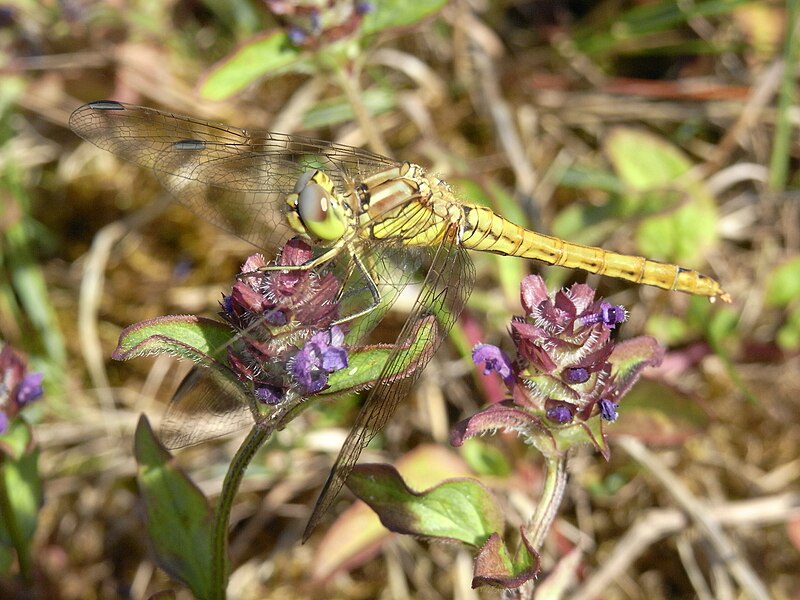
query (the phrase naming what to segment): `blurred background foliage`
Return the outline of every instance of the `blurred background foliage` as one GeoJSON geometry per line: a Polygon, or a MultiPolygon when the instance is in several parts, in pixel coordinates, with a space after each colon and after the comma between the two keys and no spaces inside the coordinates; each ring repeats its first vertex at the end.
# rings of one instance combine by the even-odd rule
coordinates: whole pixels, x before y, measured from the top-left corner
{"type": "MultiPolygon", "coordinates": [[[[86,101],[108,97],[244,127],[300,133],[371,149],[422,164],[457,186],[465,200],[484,203],[519,223],[575,241],[683,264],[715,275],[735,300],[731,306],[589,276],[602,293],[632,312],[624,336],[648,332],[670,347],[665,364],[630,396],[614,433],[634,435],[652,447],[703,507],[712,506],[735,538],[740,556],[776,599],[800,595],[798,489],[800,478],[800,257],[798,105],[798,2],[640,0],[375,2],[246,0],[17,0],[0,4],[0,337],[28,354],[33,369],[45,372],[47,399],[32,412],[46,494],[34,542],[35,582],[27,598],[140,598],[170,585],[149,559],[138,510],[130,438],[140,411],[157,419],[188,366],[162,358],[114,365],[109,357],[123,326],[162,314],[210,314],[251,248],[170,203],[155,178],[81,141],[65,127],[71,111],[86,101]],[[758,510],[749,500],[784,501],[758,510]]],[[[302,547],[298,542],[305,520],[358,404],[344,402],[311,412],[270,442],[250,470],[233,515],[231,598],[311,597],[469,598],[470,560],[463,550],[381,534],[374,522],[366,539],[343,545],[361,526],[363,506],[352,509],[302,547]]],[[[575,597],[642,598],[740,597],[724,568],[714,567],[692,519],[661,537],[635,541],[641,524],[680,505],[652,467],[617,449],[608,465],[588,449],[577,458],[567,501],[546,549],[547,569],[579,543],[584,549],[575,597]],[[625,543],[638,549],[615,563],[625,543]]],[[[391,461],[423,442],[436,441],[400,458],[418,466],[435,463],[442,476],[478,473],[505,495],[510,515],[524,514],[536,501],[542,469],[511,436],[501,446],[472,444],[457,453],[446,445],[449,425],[500,393],[463,358],[476,341],[500,342],[510,315],[520,312],[516,292],[522,275],[536,269],[554,286],[587,279],[585,274],[489,256],[473,256],[480,274],[467,313],[383,436],[372,457],[391,461]]],[[[178,456],[205,493],[214,495],[234,446],[224,441],[185,451],[178,456]]],[[[409,305],[401,300],[379,334],[390,340],[409,305]]],[[[0,595],[15,597],[25,589],[13,576],[0,575],[0,595]]]]}

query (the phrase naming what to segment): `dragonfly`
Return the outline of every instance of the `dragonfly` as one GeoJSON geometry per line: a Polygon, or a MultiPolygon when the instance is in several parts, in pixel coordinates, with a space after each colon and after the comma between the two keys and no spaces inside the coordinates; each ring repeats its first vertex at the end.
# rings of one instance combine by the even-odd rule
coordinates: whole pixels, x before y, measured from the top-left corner
{"type": "MultiPolygon", "coordinates": [[[[363,149],[311,138],[259,130],[248,130],[110,100],[100,100],[79,107],[69,118],[72,131],[103,149],[155,172],[165,189],[197,215],[267,251],[298,235],[320,250],[317,256],[298,268],[312,269],[329,261],[346,259],[376,304],[389,305],[407,285],[418,282],[420,291],[375,385],[370,390],[323,487],[304,534],[305,540],[333,503],[365,447],[386,424],[462,311],[476,276],[468,249],[512,256],[729,302],[730,297],[715,279],[691,269],[569,242],[521,227],[485,207],[461,201],[448,183],[413,163],[398,161],[363,149]],[[405,377],[395,377],[419,328],[415,324],[435,314],[437,326],[426,329],[431,352],[405,377]]],[[[364,333],[376,325],[381,311],[362,310],[364,333]]]]}

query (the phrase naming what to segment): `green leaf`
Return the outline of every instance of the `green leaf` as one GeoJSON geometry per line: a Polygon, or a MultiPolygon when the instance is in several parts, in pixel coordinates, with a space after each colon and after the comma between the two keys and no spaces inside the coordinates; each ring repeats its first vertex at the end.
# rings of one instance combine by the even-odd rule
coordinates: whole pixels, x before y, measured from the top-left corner
{"type": "Polygon", "coordinates": [[[771,306],[785,306],[793,300],[800,298],[800,257],[789,260],[781,265],[772,272],[767,285],[766,301],[771,306]]]}
{"type": "MultiPolygon", "coordinates": [[[[302,118],[303,127],[312,129],[337,125],[344,123],[352,122],[355,118],[353,106],[345,97],[337,97],[332,99],[318,102],[311,108],[305,112],[302,118]]],[[[396,97],[392,90],[374,87],[366,90],[361,94],[361,101],[369,114],[375,116],[391,111],[396,107],[396,97]]]]}
{"type": "Polygon", "coordinates": [[[365,15],[361,28],[362,35],[374,34],[388,29],[406,27],[412,25],[437,12],[446,4],[448,0],[377,0],[373,3],[373,9],[365,15]]]}
{"type": "Polygon", "coordinates": [[[214,65],[199,83],[199,93],[203,98],[214,101],[222,101],[242,91],[260,79],[291,70],[291,66],[298,67],[305,62],[303,54],[289,39],[284,31],[272,31],[257,35],[244,43],[233,53],[214,65]]]}
{"type": "MultiPolygon", "coordinates": [[[[394,345],[382,344],[383,345],[361,347],[350,350],[348,354],[348,366],[331,374],[328,379],[328,387],[315,396],[323,397],[355,390],[360,390],[375,384],[382,373],[384,365],[394,350],[394,345]]],[[[403,357],[404,361],[397,364],[395,370],[385,375],[392,377],[405,377],[414,372],[420,365],[426,363],[433,349],[430,342],[436,339],[432,328],[437,326],[432,316],[419,322],[415,334],[407,347],[403,357]]]]}
{"type": "MultiPolygon", "coordinates": [[[[730,13],[737,7],[751,2],[753,0],[700,0],[687,5],[674,2],[658,2],[638,4],[627,11],[607,10],[608,22],[603,22],[593,19],[587,21],[591,26],[587,25],[574,31],[571,38],[579,50],[599,60],[609,54],[637,52],[645,53],[665,47],[663,40],[657,36],[678,28],[682,24],[691,19],[712,17],[730,13]],[[652,42],[657,39],[658,43],[652,42]]],[[[679,38],[670,47],[674,46],[674,52],[685,54],[723,50],[716,41],[714,43],[699,39],[694,52],[690,52],[690,43],[696,41],[679,38]]]]}
{"type": "Polygon", "coordinates": [[[613,130],[606,141],[605,149],[617,173],[629,191],[624,200],[627,215],[641,217],[636,236],[641,253],[655,258],[689,264],[698,263],[704,249],[716,240],[717,216],[714,200],[701,183],[685,177],[692,167],[691,161],[677,148],[662,138],[641,130],[620,127],[613,130]],[[653,216],[654,211],[662,213],[653,216]]]}
{"type": "Polygon", "coordinates": [[[469,479],[455,479],[435,486],[422,493],[412,491],[393,467],[379,464],[363,464],[356,466],[347,481],[348,487],[377,513],[385,527],[395,532],[428,537],[456,540],[478,547],[484,544],[492,533],[502,530],[503,525],[502,511],[488,489],[476,481],[469,479]]]}
{"type": "Polygon", "coordinates": [[[0,436],[0,453],[7,455],[12,460],[16,460],[32,449],[33,443],[32,433],[30,427],[22,417],[16,416],[9,424],[7,431],[0,436]]]}
{"type": "Polygon", "coordinates": [[[14,420],[4,438],[17,440],[12,445],[23,450],[13,455],[0,456],[0,494],[4,495],[0,517],[0,544],[4,549],[2,554],[10,556],[12,547],[16,552],[18,561],[24,574],[28,572],[31,561],[30,556],[31,543],[36,530],[39,510],[43,503],[42,485],[38,472],[39,450],[32,445],[30,427],[20,418],[14,420]]]}
{"type": "Polygon", "coordinates": [[[203,494],[183,472],[175,466],[173,458],[158,442],[146,418],[142,415],[136,429],[134,450],[137,463],[137,479],[144,504],[147,530],[159,565],[169,574],[189,586],[198,598],[208,598],[211,592],[212,513],[203,494]]]}
{"type": "Polygon", "coordinates": [[[139,357],[157,354],[168,354],[191,360],[199,364],[206,364],[210,360],[214,360],[227,346],[233,335],[230,327],[218,321],[200,317],[179,315],[160,317],[129,326],[121,332],[117,347],[112,355],[115,360],[128,360],[139,357]]]}
{"type": "Polygon", "coordinates": [[[472,584],[473,588],[483,585],[489,585],[503,589],[513,589],[534,578],[539,573],[539,555],[527,539],[524,528],[520,528],[522,543],[519,550],[513,558],[501,537],[496,533],[489,538],[476,557],[472,584]]]}
{"type": "MultiPolygon", "coordinates": [[[[377,515],[364,502],[357,502],[340,515],[326,533],[315,550],[312,575],[315,581],[325,581],[338,572],[357,568],[369,560],[391,534],[381,523],[377,515]]],[[[468,477],[471,473],[459,456],[451,450],[442,446],[431,444],[424,444],[405,454],[396,461],[396,468],[410,485],[418,489],[430,487],[446,479],[456,477],[468,477]]]]}
{"type": "Polygon", "coordinates": [[[800,310],[794,310],[789,313],[785,323],[780,328],[776,336],[776,340],[779,346],[786,351],[796,351],[800,346],[800,310]]]}
{"type": "Polygon", "coordinates": [[[467,439],[461,447],[461,452],[464,459],[475,472],[482,475],[488,475],[502,477],[508,477],[512,471],[512,467],[506,455],[499,448],[490,445],[479,439],[467,439]]]}

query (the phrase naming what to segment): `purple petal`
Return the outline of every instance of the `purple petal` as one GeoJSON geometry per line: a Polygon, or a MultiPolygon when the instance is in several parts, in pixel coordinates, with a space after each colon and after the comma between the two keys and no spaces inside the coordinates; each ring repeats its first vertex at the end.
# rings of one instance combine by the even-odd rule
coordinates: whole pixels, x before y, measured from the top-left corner
{"type": "Polygon", "coordinates": [[[360,2],[356,2],[355,8],[356,14],[360,15],[364,15],[373,12],[374,8],[373,3],[365,1],[360,2]]]}
{"type": "Polygon", "coordinates": [[[586,368],[580,367],[575,367],[564,369],[562,375],[565,381],[570,384],[579,384],[584,383],[589,380],[590,374],[586,368]]]}
{"type": "Polygon", "coordinates": [[[617,324],[622,323],[627,319],[627,312],[623,306],[619,305],[613,305],[607,302],[602,302],[600,309],[603,323],[611,329],[614,329],[617,324]]]}
{"type": "Polygon", "coordinates": [[[598,403],[599,408],[600,412],[601,418],[607,421],[612,422],[616,421],[618,417],[617,408],[617,404],[603,397],[598,403]]]}
{"type": "Polygon", "coordinates": [[[566,424],[573,420],[575,412],[575,408],[569,404],[565,402],[553,400],[548,400],[545,404],[546,417],[551,421],[558,424],[566,424]]]}
{"type": "Polygon", "coordinates": [[[9,421],[7,416],[5,412],[0,411],[0,435],[4,434],[8,430],[9,421]]]}
{"type": "Polygon", "coordinates": [[[345,337],[342,329],[338,325],[334,325],[329,331],[330,335],[330,346],[336,346],[340,347],[343,345],[345,337]]]}
{"type": "Polygon", "coordinates": [[[254,393],[257,399],[263,403],[269,405],[278,405],[283,398],[284,393],[282,389],[276,386],[266,385],[255,388],[254,393]]]}
{"type": "Polygon", "coordinates": [[[320,373],[321,361],[321,353],[315,344],[313,338],[296,354],[292,367],[292,373],[295,379],[307,390],[312,390],[317,384],[320,373]]]}
{"type": "Polygon", "coordinates": [[[602,322],[608,329],[614,329],[616,325],[624,322],[627,318],[628,314],[624,307],[620,305],[614,305],[604,301],[600,305],[595,311],[586,313],[580,316],[578,320],[581,325],[588,326],[602,322]]]}
{"type": "Polygon", "coordinates": [[[17,401],[20,407],[22,407],[42,396],[43,392],[42,386],[43,374],[35,371],[24,376],[17,391],[17,401]]]}
{"type": "Polygon", "coordinates": [[[296,26],[290,26],[287,30],[287,36],[292,43],[297,46],[301,46],[307,39],[308,36],[306,34],[300,27],[296,26]]]}
{"type": "Polygon", "coordinates": [[[223,311],[227,315],[231,317],[233,309],[233,303],[231,295],[224,295],[223,293],[223,297],[220,305],[223,311]]]}
{"type": "Polygon", "coordinates": [[[332,373],[348,366],[348,355],[346,349],[339,347],[330,347],[323,352],[322,359],[322,369],[328,373],[332,373]]]}
{"type": "Polygon", "coordinates": [[[328,374],[346,367],[348,363],[347,350],[339,344],[344,343],[344,335],[340,328],[335,327],[330,330],[321,331],[313,335],[305,344],[295,357],[292,369],[292,373],[297,382],[304,388],[307,393],[315,393],[322,390],[327,383],[328,374]]]}
{"type": "Polygon", "coordinates": [[[288,323],[289,317],[286,310],[277,307],[273,307],[265,311],[264,316],[265,321],[270,325],[275,326],[282,326],[288,323]]]}
{"type": "Polygon", "coordinates": [[[479,344],[474,347],[472,353],[472,358],[476,365],[484,365],[483,375],[488,375],[492,372],[497,372],[507,383],[513,379],[512,374],[512,366],[509,357],[498,347],[488,344],[479,344]]]}

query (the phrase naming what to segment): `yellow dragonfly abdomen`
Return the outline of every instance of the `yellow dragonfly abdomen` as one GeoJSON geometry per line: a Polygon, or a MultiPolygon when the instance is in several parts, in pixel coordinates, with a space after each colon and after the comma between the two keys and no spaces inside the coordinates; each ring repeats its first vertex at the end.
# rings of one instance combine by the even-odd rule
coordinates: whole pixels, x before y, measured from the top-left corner
{"type": "Polygon", "coordinates": [[[553,265],[576,269],[646,285],[708,297],[713,300],[718,298],[725,302],[731,302],[729,294],[724,291],[716,280],[697,271],[636,256],[619,254],[599,248],[569,242],[523,228],[498,215],[488,208],[474,205],[460,204],[463,215],[462,244],[465,248],[536,260],[553,265]]]}

